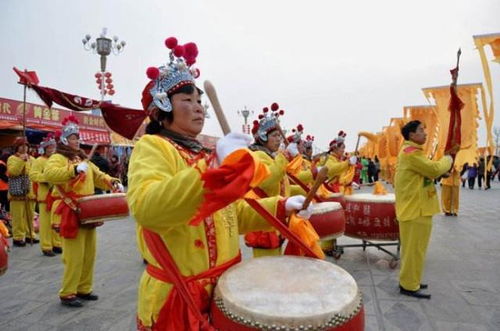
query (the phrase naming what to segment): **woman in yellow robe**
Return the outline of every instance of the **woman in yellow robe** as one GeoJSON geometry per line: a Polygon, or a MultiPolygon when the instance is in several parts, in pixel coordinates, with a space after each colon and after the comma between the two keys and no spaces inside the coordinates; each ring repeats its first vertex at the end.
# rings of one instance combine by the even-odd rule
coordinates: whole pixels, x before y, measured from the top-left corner
{"type": "MultiPolygon", "coordinates": [[[[127,193],[130,209],[137,223],[137,237],[139,250],[148,264],[141,278],[139,286],[137,323],[140,330],[198,330],[206,326],[210,301],[215,282],[222,272],[240,260],[239,234],[254,230],[271,229],[267,222],[244,201],[240,199],[267,176],[268,170],[245,148],[249,143],[244,135],[230,134],[217,142],[217,158],[195,139],[204,126],[204,110],[200,101],[201,92],[195,85],[189,66],[169,66],[148,69],[147,74],[151,81],[144,90],[142,104],[152,120],[147,128],[146,133],[136,144],[129,165],[129,189],[127,193]],[[217,159],[221,166],[217,167],[217,159]]],[[[284,199],[276,196],[259,201],[266,209],[284,221],[287,210],[300,209],[302,199],[284,199]]]]}
{"type": "Polygon", "coordinates": [[[113,178],[99,170],[94,164],[87,160],[87,156],[80,148],[78,120],[71,116],[63,121],[63,127],[60,141],[57,145],[56,153],[50,157],[44,170],[44,176],[46,181],[54,186],[52,195],[54,200],[51,210],[51,219],[52,225],[60,234],[62,240],[64,271],[62,283],[59,295],[62,304],[71,307],[83,307],[82,300],[89,301],[98,300],[98,296],[93,293],[93,274],[96,251],[96,223],[85,225],[80,225],[72,206],[76,205],[75,200],[81,197],[93,195],[95,187],[105,190],[110,190],[115,185],[122,189],[118,179],[113,178]]]}
{"type": "Polygon", "coordinates": [[[18,137],[14,143],[15,149],[15,153],[8,158],[7,163],[7,173],[10,181],[10,188],[8,196],[10,203],[10,210],[12,219],[13,241],[13,245],[20,247],[26,246],[26,242],[35,243],[39,242],[35,235],[33,228],[33,222],[35,202],[35,196],[32,185],[28,178],[30,170],[35,159],[28,154],[28,146],[26,138],[22,137],[18,137]],[[17,181],[21,176],[26,176],[28,186],[26,192],[22,194],[13,194],[12,190],[14,186],[14,177],[17,181]]]}

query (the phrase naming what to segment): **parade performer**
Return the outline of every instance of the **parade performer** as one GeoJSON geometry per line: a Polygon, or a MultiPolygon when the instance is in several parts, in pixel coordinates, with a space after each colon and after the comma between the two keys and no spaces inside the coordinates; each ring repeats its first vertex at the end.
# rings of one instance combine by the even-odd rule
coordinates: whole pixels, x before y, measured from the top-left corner
{"type": "MultiPolygon", "coordinates": [[[[290,162],[285,153],[278,152],[282,141],[282,134],[279,127],[279,118],[284,115],[284,111],[279,109],[278,103],[274,103],[269,107],[263,108],[263,113],[258,116],[259,120],[253,121],[252,133],[254,137],[254,143],[249,147],[253,152],[256,158],[270,169],[270,176],[266,179],[257,187],[253,189],[250,195],[253,197],[264,198],[276,196],[288,197],[291,193],[291,186],[287,174],[287,168],[290,162]]],[[[245,235],[245,244],[253,249],[253,257],[282,255],[281,247],[284,241],[277,230],[271,231],[262,231],[252,232],[245,235]]],[[[287,144],[286,152],[292,160],[299,155],[299,148],[296,142],[291,142],[287,144]]]]}
{"type": "Polygon", "coordinates": [[[35,202],[35,197],[31,183],[29,180],[29,174],[34,158],[28,155],[28,143],[26,137],[17,137],[14,143],[15,149],[15,153],[8,158],[7,163],[7,170],[9,178],[9,190],[10,210],[12,219],[13,241],[13,245],[20,247],[25,246],[26,242],[33,243],[38,243],[39,241],[35,236],[33,228],[33,222],[35,202]]]}
{"type": "Polygon", "coordinates": [[[442,203],[442,210],[446,216],[457,216],[459,208],[459,200],[461,179],[460,172],[455,169],[453,166],[451,172],[450,170],[450,175],[441,179],[442,189],[441,195],[442,203]]]}
{"type": "Polygon", "coordinates": [[[434,183],[434,179],[446,173],[452,165],[452,157],[447,155],[438,161],[429,160],[424,153],[422,147],[426,140],[426,135],[424,127],[420,121],[416,120],[406,124],[401,131],[404,138],[404,142],[398,157],[395,180],[396,214],[399,223],[400,239],[402,250],[400,275],[399,280],[401,294],[421,298],[430,298],[430,294],[423,293],[419,290],[427,288],[426,284],[421,283],[426,253],[432,229],[432,216],[440,211],[439,203],[434,183]]]}
{"type": "MultiPolygon", "coordinates": [[[[269,170],[246,148],[250,142],[247,136],[232,132],[218,141],[216,155],[199,143],[196,138],[204,126],[204,110],[201,104],[201,91],[196,87],[194,79],[200,72],[193,68],[198,51],[194,43],[179,45],[177,39],[171,37],[166,40],[166,45],[170,50],[170,61],[164,66],[147,68],[147,75],[151,80],[143,90],[142,103],[151,120],[144,135],[136,144],[129,163],[129,188],[127,196],[131,212],[137,223],[138,248],[148,264],[139,284],[137,327],[141,330],[206,330],[210,329],[207,316],[213,288],[220,274],[241,259],[239,248],[239,233],[258,230],[271,230],[270,225],[241,198],[270,174],[269,170]]],[[[276,196],[259,200],[260,204],[281,220],[285,220],[287,211],[301,208],[305,199],[301,197],[282,198],[276,196]]]]}
{"type": "Polygon", "coordinates": [[[62,253],[61,240],[59,234],[52,228],[51,219],[51,211],[47,203],[52,187],[45,178],[44,170],[47,164],[48,158],[55,152],[56,146],[56,141],[53,134],[49,133],[40,144],[40,152],[41,156],[34,161],[29,175],[32,182],[34,191],[38,204],[40,228],[39,233],[40,241],[40,245],[43,255],[48,256],[55,256],[56,252],[58,254],[62,253]]]}
{"type": "Polygon", "coordinates": [[[102,172],[92,163],[88,160],[86,155],[80,146],[78,120],[72,115],[63,120],[63,125],[60,140],[57,144],[56,151],[48,160],[43,174],[46,182],[54,186],[52,194],[53,200],[51,211],[51,219],[52,225],[59,233],[62,239],[62,260],[64,264],[64,273],[59,296],[62,304],[71,307],[83,307],[82,300],[96,301],[99,297],[93,293],[93,275],[96,252],[96,232],[95,227],[100,223],[93,223],[85,225],[79,224],[76,213],[72,208],[78,198],[94,194],[95,186],[104,190],[110,190],[114,188],[118,190],[124,190],[118,180],[102,172]]]}

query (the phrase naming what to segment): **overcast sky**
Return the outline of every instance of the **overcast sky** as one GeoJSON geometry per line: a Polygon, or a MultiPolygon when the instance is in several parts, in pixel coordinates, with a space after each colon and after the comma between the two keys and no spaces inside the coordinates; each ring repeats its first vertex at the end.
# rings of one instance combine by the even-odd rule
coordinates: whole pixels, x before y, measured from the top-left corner
{"type": "MultiPolygon", "coordinates": [[[[99,56],[83,50],[81,40],[87,32],[94,38],[107,26],[109,36],[116,35],[127,42],[124,53],[108,57],[108,68],[113,74],[116,93],[112,102],[139,109],[141,91],[148,81],[144,71],[150,66],[158,66],[168,61],[168,53],[163,43],[166,37],[176,36],[181,43],[192,41],[197,43],[200,51],[197,66],[201,71],[199,87],[206,78],[214,83],[227,117],[234,130],[241,130],[242,118],[236,113],[245,106],[257,112],[276,101],[285,109],[284,126],[289,128],[302,122],[306,132],[315,135],[318,147],[324,148],[340,129],[347,131],[348,148],[354,149],[358,130],[376,132],[389,123],[390,117],[401,117],[403,106],[426,104],[421,88],[450,84],[449,70],[455,65],[457,47],[463,48],[459,83],[484,82],[479,53],[475,50],[472,35],[500,32],[500,0],[378,0],[343,1],[313,0],[306,1],[264,0],[241,1],[235,0],[160,1],[146,0],[103,1],[93,0],[70,1],[2,0],[0,4],[0,34],[2,45],[0,53],[0,97],[22,100],[22,88],[17,83],[11,66],[37,71],[42,85],[97,99],[99,95],[94,75],[99,69],[99,56]]],[[[494,84],[496,109],[500,107],[500,64],[490,62],[494,84]]],[[[205,125],[204,133],[214,135],[222,134],[213,112],[205,125]]],[[[40,102],[32,91],[27,101],[40,102]]],[[[485,145],[485,134],[480,132],[479,145],[485,145]]],[[[496,115],[495,125],[500,127],[500,115],[496,115]]],[[[492,59],[489,47],[486,52],[492,59]]]]}

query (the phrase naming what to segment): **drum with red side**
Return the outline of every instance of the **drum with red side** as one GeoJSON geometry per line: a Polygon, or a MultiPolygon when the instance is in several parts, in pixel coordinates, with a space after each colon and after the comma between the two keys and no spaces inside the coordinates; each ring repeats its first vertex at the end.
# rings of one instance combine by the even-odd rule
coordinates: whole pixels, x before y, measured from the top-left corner
{"type": "Polygon", "coordinates": [[[267,256],[244,261],[228,269],[220,278],[214,292],[214,299],[211,306],[211,318],[213,326],[218,330],[225,331],[279,330],[364,330],[364,312],[361,293],[353,277],[343,269],[331,263],[322,260],[293,256],[267,256]]]}
{"type": "Polygon", "coordinates": [[[77,200],[78,206],[78,214],[80,223],[84,224],[109,221],[119,219],[125,219],[130,215],[125,193],[111,193],[109,194],[93,195],[80,198],[77,200]]]}
{"type": "Polygon", "coordinates": [[[7,270],[8,266],[8,256],[9,246],[7,240],[2,234],[0,231],[0,276],[4,274],[7,270]]]}
{"type": "Polygon", "coordinates": [[[309,219],[309,220],[321,239],[324,240],[334,239],[343,235],[345,230],[345,216],[344,211],[340,203],[336,202],[323,202],[321,203],[317,203],[313,205],[313,213],[309,219]]]}
{"type": "Polygon", "coordinates": [[[399,239],[399,227],[396,219],[395,204],[395,195],[391,193],[383,195],[377,195],[366,193],[360,193],[346,196],[346,226],[345,235],[365,240],[381,240],[394,241],[399,239]]]}
{"type": "Polygon", "coordinates": [[[339,202],[345,210],[346,205],[346,201],[344,195],[341,193],[333,193],[332,191],[328,197],[324,198],[324,202],[325,201],[339,202]]]}

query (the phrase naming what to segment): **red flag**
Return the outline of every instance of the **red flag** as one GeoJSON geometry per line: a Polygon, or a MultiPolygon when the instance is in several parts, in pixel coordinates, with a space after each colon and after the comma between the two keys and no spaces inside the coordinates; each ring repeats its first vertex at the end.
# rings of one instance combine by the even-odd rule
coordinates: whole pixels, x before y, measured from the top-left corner
{"type": "Polygon", "coordinates": [[[36,85],[40,82],[39,81],[38,77],[35,71],[30,71],[24,70],[26,71],[21,71],[15,67],[13,67],[13,69],[19,77],[20,79],[18,83],[21,84],[30,86],[32,85],[36,85]]]}
{"type": "Polygon", "coordinates": [[[461,110],[464,106],[464,104],[457,94],[456,81],[458,74],[458,66],[450,71],[454,82],[450,86],[450,98],[448,110],[450,111],[450,120],[448,130],[448,135],[446,144],[445,149],[445,154],[451,154],[453,158],[454,158],[461,144],[461,110]]]}

